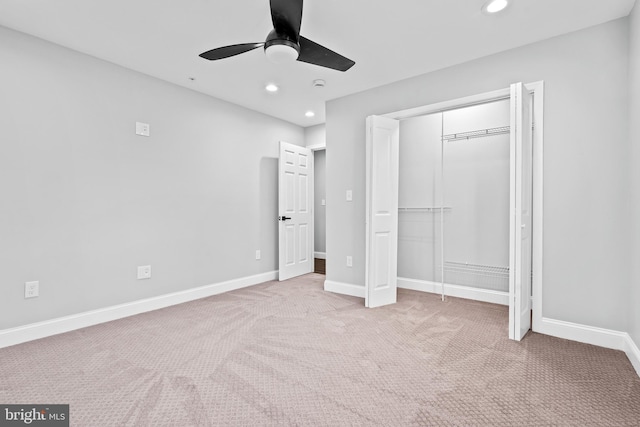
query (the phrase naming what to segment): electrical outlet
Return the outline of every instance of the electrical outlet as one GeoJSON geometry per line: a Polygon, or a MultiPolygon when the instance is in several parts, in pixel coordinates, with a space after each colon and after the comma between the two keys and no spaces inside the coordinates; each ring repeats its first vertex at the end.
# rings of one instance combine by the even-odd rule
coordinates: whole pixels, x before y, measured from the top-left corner
{"type": "Polygon", "coordinates": [[[138,266],[137,269],[137,279],[150,279],[151,277],[151,267],[152,266],[149,265],[145,266],[138,266]]]}
{"type": "Polygon", "coordinates": [[[39,281],[33,281],[31,282],[25,282],[25,299],[28,298],[34,298],[39,296],[39,281]]]}
{"type": "Polygon", "coordinates": [[[255,254],[255,258],[256,260],[260,260],[261,258],[261,252],[260,250],[256,250],[255,254]]]}
{"type": "Polygon", "coordinates": [[[353,263],[352,256],[347,256],[346,259],[346,266],[348,267],[352,267],[353,265],[353,263]]]}

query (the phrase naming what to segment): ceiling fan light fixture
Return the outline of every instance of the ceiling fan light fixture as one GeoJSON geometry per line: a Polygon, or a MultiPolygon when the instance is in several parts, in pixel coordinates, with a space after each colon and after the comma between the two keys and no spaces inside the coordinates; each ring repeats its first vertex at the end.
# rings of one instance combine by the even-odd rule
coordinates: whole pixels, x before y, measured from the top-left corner
{"type": "Polygon", "coordinates": [[[509,2],[508,0],[488,0],[482,8],[483,13],[491,15],[502,11],[508,6],[509,2]]]}
{"type": "Polygon", "coordinates": [[[265,53],[267,58],[272,62],[278,64],[296,61],[299,55],[299,51],[293,46],[288,44],[271,44],[265,48],[265,53]]]}

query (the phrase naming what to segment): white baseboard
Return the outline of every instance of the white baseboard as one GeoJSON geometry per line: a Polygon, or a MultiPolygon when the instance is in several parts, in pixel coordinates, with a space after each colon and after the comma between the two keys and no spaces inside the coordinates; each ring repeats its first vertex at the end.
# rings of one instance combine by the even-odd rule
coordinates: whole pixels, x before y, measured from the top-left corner
{"type": "Polygon", "coordinates": [[[62,317],[8,329],[0,330],[0,348],[6,347],[94,325],[186,302],[254,285],[272,280],[277,280],[278,272],[272,271],[265,273],[241,278],[204,286],[113,306],[62,317]]]}
{"type": "Polygon", "coordinates": [[[573,323],[543,317],[539,327],[536,332],[561,338],[625,352],[636,372],[640,377],[640,350],[629,334],[624,332],[573,323]]]}
{"type": "Polygon", "coordinates": [[[358,297],[365,298],[365,290],[364,286],[357,285],[333,281],[325,280],[324,285],[324,290],[327,291],[340,294],[358,297]]]}
{"type": "MultiPolygon", "coordinates": [[[[503,305],[508,305],[508,293],[504,292],[469,287],[465,286],[449,284],[445,283],[445,295],[448,296],[474,300],[503,305]]],[[[398,277],[397,282],[398,288],[407,289],[431,293],[442,294],[442,283],[421,280],[402,278],[398,277]]]]}
{"type": "Polygon", "coordinates": [[[326,259],[326,252],[314,252],[314,258],[322,259],[326,259]]]}
{"type": "MultiPolygon", "coordinates": [[[[456,285],[451,285],[445,284],[445,294],[449,296],[463,298],[504,305],[508,305],[508,294],[503,292],[479,289],[456,285]]],[[[402,278],[397,278],[397,284],[398,288],[441,294],[441,284],[433,282],[402,278]]],[[[326,291],[363,298],[365,297],[365,287],[357,285],[326,280],[324,284],[324,290],[326,291]]]]}
{"type": "Polygon", "coordinates": [[[613,330],[578,324],[570,322],[552,319],[543,317],[539,327],[536,332],[556,337],[612,349],[621,350],[625,350],[627,333],[613,330]]]}
{"type": "Polygon", "coordinates": [[[637,345],[633,340],[629,334],[626,334],[625,347],[625,352],[631,363],[636,371],[639,377],[640,375],[640,349],[637,345]]]}

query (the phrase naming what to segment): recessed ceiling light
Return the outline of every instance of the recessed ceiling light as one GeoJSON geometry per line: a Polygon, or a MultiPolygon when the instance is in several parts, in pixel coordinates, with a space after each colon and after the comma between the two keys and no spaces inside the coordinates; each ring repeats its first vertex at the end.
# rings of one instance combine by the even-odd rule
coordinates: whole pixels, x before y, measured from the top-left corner
{"type": "Polygon", "coordinates": [[[265,89],[269,92],[277,92],[279,88],[278,87],[278,86],[272,83],[267,85],[266,85],[265,89]]]}
{"type": "Polygon", "coordinates": [[[305,114],[305,116],[311,118],[309,117],[314,117],[315,115],[316,114],[312,111],[307,111],[305,114]]]}
{"type": "Polygon", "coordinates": [[[488,0],[490,1],[486,2],[482,8],[482,11],[487,14],[494,14],[499,12],[505,9],[508,5],[508,0],[488,0]]]}

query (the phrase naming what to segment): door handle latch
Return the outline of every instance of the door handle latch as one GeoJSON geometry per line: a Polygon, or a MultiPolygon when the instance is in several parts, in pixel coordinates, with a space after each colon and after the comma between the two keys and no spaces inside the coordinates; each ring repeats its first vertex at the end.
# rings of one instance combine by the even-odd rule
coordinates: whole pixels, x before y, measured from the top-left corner
{"type": "Polygon", "coordinates": [[[284,216],[280,216],[277,218],[281,221],[284,221],[292,219],[291,217],[284,216]]]}

